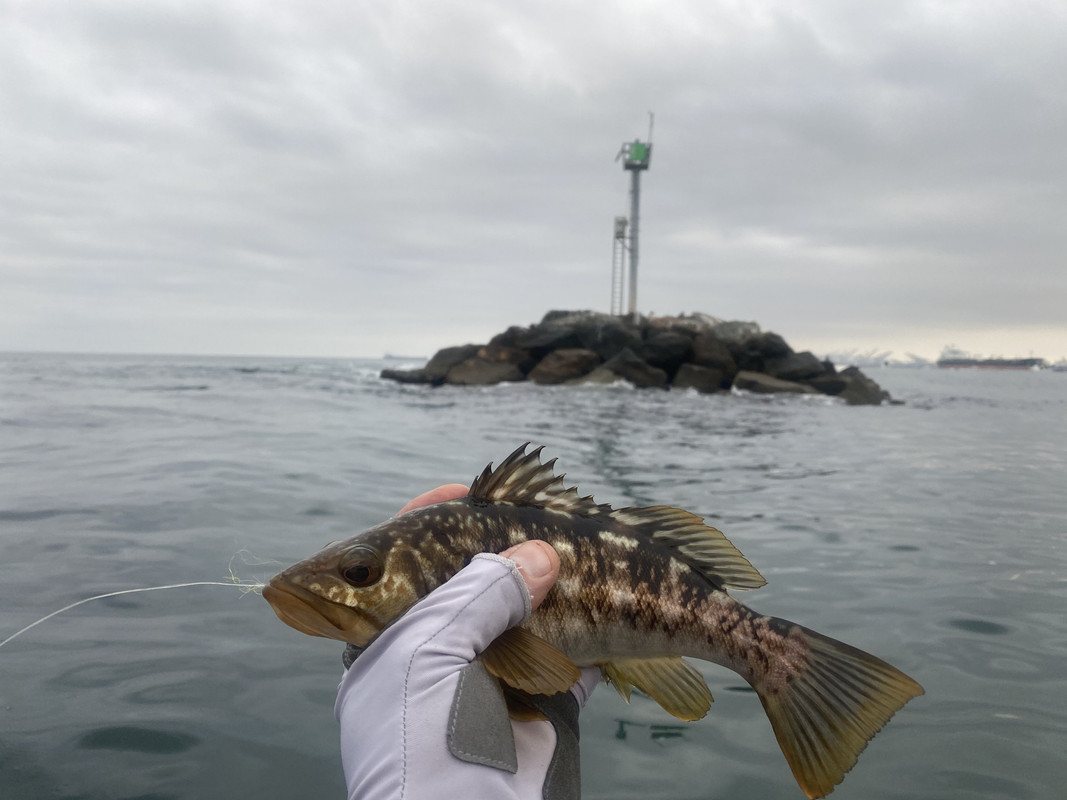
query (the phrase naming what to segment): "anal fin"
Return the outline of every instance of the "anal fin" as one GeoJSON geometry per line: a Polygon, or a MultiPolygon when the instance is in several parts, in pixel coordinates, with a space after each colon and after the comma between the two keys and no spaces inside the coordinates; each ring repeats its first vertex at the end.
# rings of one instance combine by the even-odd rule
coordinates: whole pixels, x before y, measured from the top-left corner
{"type": "Polygon", "coordinates": [[[521,627],[515,627],[506,631],[495,639],[479,657],[489,673],[509,686],[527,693],[551,695],[569,690],[581,676],[580,670],[568,657],[550,643],[521,627]]]}
{"type": "Polygon", "coordinates": [[[531,702],[530,695],[513,688],[505,684],[501,684],[509,717],[514,720],[521,722],[543,720],[548,720],[547,716],[531,702]]]}
{"type": "Polygon", "coordinates": [[[599,665],[605,679],[614,686],[623,698],[629,702],[631,688],[638,688],[654,700],[669,713],[682,720],[691,721],[703,718],[710,708],[713,698],[701,673],[678,655],[652,658],[619,658],[599,665]]]}

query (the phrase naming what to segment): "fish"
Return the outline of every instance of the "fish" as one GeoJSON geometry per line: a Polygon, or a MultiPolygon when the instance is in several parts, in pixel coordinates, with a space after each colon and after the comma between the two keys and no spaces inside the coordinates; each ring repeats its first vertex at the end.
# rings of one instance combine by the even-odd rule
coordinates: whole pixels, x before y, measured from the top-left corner
{"type": "Polygon", "coordinates": [[[640,690],[673,716],[690,722],[706,716],[713,699],[703,675],[687,658],[713,662],[736,672],[755,690],[797,783],[809,798],[824,797],[840,783],[874,735],[909,701],[925,692],[916,681],[880,658],[790,621],[757,613],[728,593],[764,586],[764,577],[721,532],[693,513],[667,505],[613,508],[564,485],[564,475],[555,473],[556,458],[541,463],[542,446],[527,452],[529,441],[494,467],[488,464],[462,498],[408,511],[344,541],[334,543],[273,577],[262,593],[280,619],[302,633],[339,640],[363,649],[421,598],[456,574],[479,552],[499,552],[523,541],[540,538],[553,546],[560,558],[559,577],[543,602],[522,624],[497,637],[479,657],[487,671],[513,692],[548,695],[568,690],[579,676],[578,666],[599,666],[605,680],[629,703],[633,688],[640,690]]]}

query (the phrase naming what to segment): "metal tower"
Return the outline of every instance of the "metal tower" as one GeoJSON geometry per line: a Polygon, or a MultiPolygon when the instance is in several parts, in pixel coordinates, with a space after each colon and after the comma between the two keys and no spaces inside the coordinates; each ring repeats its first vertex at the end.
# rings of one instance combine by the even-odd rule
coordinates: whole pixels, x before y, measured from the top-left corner
{"type": "MultiPolygon", "coordinates": [[[[624,142],[615,160],[623,159],[623,168],[631,173],[631,210],[629,222],[629,237],[623,229],[623,239],[628,240],[629,262],[629,297],[628,312],[635,323],[638,319],[637,304],[637,281],[639,250],[640,173],[649,168],[652,145],[652,130],[654,118],[650,111],[648,142],[642,142],[636,139],[632,142],[624,142]]],[[[621,280],[619,285],[620,309],[616,312],[614,303],[615,291],[615,261],[613,257],[613,298],[612,313],[621,313],[621,280]]],[[[619,218],[616,218],[616,246],[619,241],[619,218]]]]}
{"type": "Polygon", "coordinates": [[[626,264],[626,256],[628,247],[627,240],[627,233],[628,219],[623,216],[615,216],[613,249],[612,256],[612,276],[610,313],[615,316],[622,316],[622,312],[626,264]]]}

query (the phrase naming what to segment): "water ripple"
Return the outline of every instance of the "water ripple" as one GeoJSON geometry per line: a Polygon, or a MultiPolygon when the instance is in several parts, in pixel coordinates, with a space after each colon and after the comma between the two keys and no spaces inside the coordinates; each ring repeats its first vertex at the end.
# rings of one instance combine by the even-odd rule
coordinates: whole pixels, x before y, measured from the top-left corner
{"type": "Polygon", "coordinates": [[[136,726],[113,726],[115,727],[100,728],[87,733],[77,739],[76,746],[82,749],[103,750],[115,750],[164,755],[184,752],[196,746],[201,740],[197,737],[186,733],[162,731],[136,726]]]}

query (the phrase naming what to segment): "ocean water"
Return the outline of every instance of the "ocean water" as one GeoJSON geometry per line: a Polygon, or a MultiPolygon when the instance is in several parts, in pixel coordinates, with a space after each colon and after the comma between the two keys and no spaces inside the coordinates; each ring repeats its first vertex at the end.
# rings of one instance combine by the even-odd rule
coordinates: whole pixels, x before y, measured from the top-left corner
{"type": "MultiPolygon", "coordinates": [[[[868,372],[906,405],[849,408],[820,397],[703,396],[612,387],[564,388],[511,385],[481,389],[405,387],[376,378],[383,362],[246,358],[2,355],[0,359],[0,640],[53,610],[90,595],[135,587],[238,577],[260,581],[322,546],[380,522],[417,493],[444,482],[464,482],[526,440],[542,443],[580,490],[617,505],[668,504],[690,509],[723,530],[768,578],[768,585],[741,598],[759,611],[787,617],[884,657],[927,688],[875,738],[834,798],[1062,798],[1067,772],[1067,374],[883,369],[868,372]]],[[[211,585],[93,601],[55,617],[0,648],[0,799],[342,798],[343,786],[332,702],[341,667],[341,644],[303,636],[281,624],[260,596],[211,585]]],[[[755,695],[727,669],[701,664],[717,700],[705,721],[681,724],[639,696],[627,707],[610,688],[599,688],[582,718],[583,787],[586,798],[801,798],[755,695]]]]}

